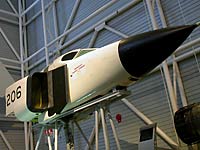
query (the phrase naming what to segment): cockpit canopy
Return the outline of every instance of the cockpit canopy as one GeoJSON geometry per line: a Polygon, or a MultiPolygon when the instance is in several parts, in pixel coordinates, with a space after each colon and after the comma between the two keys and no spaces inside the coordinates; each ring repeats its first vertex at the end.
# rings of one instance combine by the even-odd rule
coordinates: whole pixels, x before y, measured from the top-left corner
{"type": "Polygon", "coordinates": [[[49,66],[42,70],[45,72],[55,69],[64,65],[67,64],[68,61],[75,59],[81,56],[94,50],[97,50],[94,48],[88,48],[86,49],[79,49],[73,50],[67,53],[62,55],[53,61],[53,63],[49,65],[49,66]]]}
{"type": "Polygon", "coordinates": [[[62,56],[60,57],[62,57],[61,60],[62,61],[66,61],[74,59],[79,57],[85,54],[94,50],[96,49],[94,48],[90,48],[86,49],[78,49],[71,51],[67,53],[62,56]]]}

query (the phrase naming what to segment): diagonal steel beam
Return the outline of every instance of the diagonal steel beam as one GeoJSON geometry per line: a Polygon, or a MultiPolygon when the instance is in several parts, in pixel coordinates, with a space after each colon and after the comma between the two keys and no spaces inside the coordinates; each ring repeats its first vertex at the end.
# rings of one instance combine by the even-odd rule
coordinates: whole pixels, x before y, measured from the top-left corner
{"type": "Polygon", "coordinates": [[[2,131],[3,130],[0,130],[0,134],[2,138],[9,150],[14,150],[11,146],[7,139],[2,131]]]}
{"type": "MultiPolygon", "coordinates": [[[[71,28],[69,29],[72,31],[79,27],[88,21],[92,18],[97,15],[101,12],[113,5],[113,4],[117,2],[118,1],[111,1],[105,5],[97,10],[93,13],[87,17],[77,24],[75,25],[71,28]]],[[[63,36],[64,38],[67,34],[63,36]]],[[[66,29],[66,31],[64,33],[68,31],[66,29]]],[[[64,43],[60,43],[61,45],[64,43]]]]}
{"type": "Polygon", "coordinates": [[[5,33],[2,29],[3,28],[0,28],[0,32],[5,40],[6,42],[9,46],[17,58],[19,61],[20,59],[20,57],[16,50],[12,44],[9,40],[5,33]]]}
{"type": "Polygon", "coordinates": [[[129,36],[111,27],[107,25],[105,25],[104,28],[120,36],[124,38],[128,38],[129,36]]]}
{"type": "Polygon", "coordinates": [[[22,17],[35,6],[40,0],[35,0],[27,9],[20,13],[20,17],[22,17]]]}
{"type": "Polygon", "coordinates": [[[12,12],[7,11],[2,9],[0,9],[0,13],[3,13],[10,16],[17,17],[18,17],[18,15],[12,12]]]}
{"type": "MultiPolygon", "coordinates": [[[[106,17],[100,20],[96,23],[74,38],[66,43],[62,45],[63,46],[56,51],[53,52],[55,53],[70,44],[91,32],[92,32],[92,29],[93,31],[95,27],[102,23],[110,20],[114,18],[118,15],[122,13],[131,8],[140,2],[142,1],[140,0],[134,0],[136,1],[132,1],[123,6],[117,10],[110,14],[106,17]]],[[[77,28],[80,24],[81,23],[82,24],[83,22],[80,22],[80,23],[76,25],[71,28],[64,33],[59,36],[47,44],[48,47],[52,45],[63,37],[77,28]]],[[[29,70],[33,68],[39,64],[40,63],[44,61],[45,60],[44,58],[40,60],[36,62],[36,63],[29,67],[29,70]]],[[[45,47],[41,48],[44,49],[44,48],[45,47]]],[[[29,59],[28,57],[27,59],[29,59]]],[[[51,57],[51,54],[50,55],[51,57]]]]}
{"type": "Polygon", "coordinates": [[[76,125],[84,139],[88,145],[91,150],[92,150],[92,147],[86,136],[81,128],[76,120],[74,120],[75,125],[76,125]]]}
{"type": "Polygon", "coordinates": [[[0,20],[11,24],[13,25],[17,25],[18,27],[19,23],[18,22],[4,17],[0,17],[0,20]]]}
{"type": "MultiPolygon", "coordinates": [[[[24,25],[25,26],[29,25],[32,21],[34,21],[37,17],[41,15],[42,11],[41,9],[40,11],[38,11],[35,15],[31,16],[33,17],[28,20],[27,21],[24,25]]],[[[45,10],[50,7],[50,6],[54,0],[53,0],[46,5],[45,6],[45,10]]]]}
{"type": "MultiPolygon", "coordinates": [[[[76,1],[73,8],[70,16],[68,20],[64,30],[63,33],[67,31],[71,26],[73,20],[79,7],[80,1],[81,0],[76,0],[76,1]]],[[[65,35],[64,37],[60,39],[59,45],[62,45],[66,37],[65,35]]]]}
{"type": "Polygon", "coordinates": [[[7,0],[7,2],[14,12],[15,14],[19,16],[18,12],[17,11],[10,0],[7,0]]]}
{"type": "MultiPolygon", "coordinates": [[[[124,97],[121,101],[132,111],[136,114],[134,115],[137,115],[144,123],[149,124],[153,124],[153,122],[141,112],[131,103],[126,99],[124,97]]],[[[170,147],[174,149],[177,149],[178,145],[177,143],[176,143],[166,134],[159,128],[157,126],[157,133],[170,147]]]]}
{"type": "Polygon", "coordinates": [[[40,131],[39,136],[39,137],[36,144],[35,149],[36,150],[38,150],[42,137],[43,132],[45,127],[43,125],[40,131]]]}

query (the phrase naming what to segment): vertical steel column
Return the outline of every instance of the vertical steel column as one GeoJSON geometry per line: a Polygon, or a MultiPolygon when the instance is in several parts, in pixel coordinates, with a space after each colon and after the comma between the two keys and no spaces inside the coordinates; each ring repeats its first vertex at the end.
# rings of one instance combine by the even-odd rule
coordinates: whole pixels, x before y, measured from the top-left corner
{"type": "MultiPolygon", "coordinates": [[[[27,32],[25,23],[26,21],[26,15],[23,15],[22,19],[23,29],[23,34],[24,44],[24,48],[25,58],[24,58],[25,60],[28,56],[28,52],[27,41],[27,32]]],[[[26,75],[28,75],[28,63],[24,63],[26,75]]],[[[23,5],[22,8],[24,12],[25,10],[25,0],[22,1],[23,5]]]]}
{"type": "Polygon", "coordinates": [[[58,23],[57,19],[56,6],[56,1],[54,1],[53,4],[53,13],[54,27],[55,36],[57,39],[58,35],[58,23]]]}
{"type": "Polygon", "coordinates": [[[179,91],[180,92],[181,100],[183,106],[187,106],[188,104],[186,96],[184,89],[183,83],[180,72],[177,62],[174,60],[175,61],[175,65],[174,63],[177,75],[177,79],[179,91]]]}
{"type": "Polygon", "coordinates": [[[46,66],[48,66],[49,62],[49,56],[47,44],[47,40],[46,27],[45,12],[44,0],[41,0],[42,13],[43,27],[44,41],[45,54],[46,60],[46,66]]]}
{"type": "Polygon", "coordinates": [[[108,111],[108,115],[110,123],[113,133],[117,147],[118,150],[121,150],[121,148],[118,136],[114,123],[112,117],[110,113],[110,111],[108,111]]]}
{"type": "MultiPolygon", "coordinates": [[[[186,95],[184,89],[183,83],[181,77],[179,68],[177,62],[174,60],[173,59],[174,63],[175,70],[177,74],[177,80],[180,93],[182,104],[183,106],[187,106],[187,100],[186,95]]],[[[167,27],[166,19],[165,18],[162,7],[160,1],[161,0],[156,0],[156,2],[159,14],[162,24],[163,27],[167,27]]],[[[173,55],[173,56],[175,60],[175,55],[173,55]]]]}
{"type": "Polygon", "coordinates": [[[24,53],[23,48],[23,40],[22,25],[22,19],[21,15],[22,11],[21,0],[18,0],[18,4],[19,14],[19,32],[20,46],[20,53],[21,67],[21,76],[23,79],[24,75],[24,70],[23,57],[24,53]]]}
{"type": "MultiPolygon", "coordinates": [[[[172,67],[173,72],[172,70],[173,74],[173,80],[172,78],[174,90],[175,97],[177,97],[177,84],[176,80],[177,76],[175,63],[174,59],[172,63],[173,69],[172,67]]],[[[173,58],[176,58],[174,56],[173,54],[173,58]]]]}
{"type": "Polygon", "coordinates": [[[71,120],[67,120],[69,121],[64,122],[64,126],[66,141],[66,148],[67,150],[70,149],[74,149],[74,125],[71,120]]]}
{"type": "MultiPolygon", "coordinates": [[[[58,30],[58,23],[57,18],[56,5],[56,1],[54,1],[52,5],[53,5],[53,11],[52,9],[53,13],[54,27],[55,37],[56,39],[59,35],[58,30]]],[[[56,49],[60,48],[59,47],[59,41],[57,41],[56,44],[56,49]]],[[[58,51],[56,53],[58,57],[60,55],[60,51],[58,51]]]]}
{"type": "MultiPolygon", "coordinates": [[[[176,61],[175,60],[175,55],[173,55],[173,67],[174,75],[176,75],[176,78],[174,76],[174,82],[175,84],[176,80],[177,79],[179,91],[180,93],[182,104],[183,106],[187,106],[187,99],[185,93],[183,84],[180,73],[178,65],[176,61]]],[[[162,7],[160,1],[161,0],[156,0],[156,4],[158,9],[158,11],[161,21],[163,27],[167,27],[166,19],[165,18],[162,7]]],[[[177,137],[177,133],[176,136],[177,142],[179,142],[180,144],[180,140],[178,136],[177,137]]],[[[174,87],[175,89],[175,86],[174,87]]]]}
{"type": "Polygon", "coordinates": [[[52,150],[52,147],[50,135],[47,135],[47,138],[49,150],[52,150]]]}
{"type": "Polygon", "coordinates": [[[58,150],[58,122],[56,120],[55,125],[55,133],[54,146],[54,150],[58,150]]]}
{"type": "MultiPolygon", "coordinates": [[[[173,112],[174,113],[178,110],[177,101],[177,99],[176,99],[172,84],[172,82],[170,76],[169,69],[166,61],[164,61],[162,65],[163,67],[165,78],[167,85],[168,90],[171,102],[171,104],[173,112]]],[[[146,2],[147,6],[151,21],[153,28],[154,29],[158,29],[158,25],[157,25],[154,13],[154,11],[152,7],[152,0],[146,0],[146,2]]]]}
{"type": "Polygon", "coordinates": [[[28,135],[28,122],[24,122],[24,127],[25,141],[25,150],[29,150],[29,146],[28,135]]]}
{"type": "MultiPolygon", "coordinates": [[[[23,35],[22,36],[24,45],[23,49],[24,47],[23,51],[24,49],[24,59],[26,59],[28,55],[27,40],[27,33],[26,26],[24,25],[26,21],[26,16],[25,16],[26,14],[22,16],[19,15],[20,18],[21,16],[22,22],[22,33],[23,35]]],[[[29,147],[29,143],[30,145],[29,149],[30,148],[32,150],[34,149],[33,141],[32,126],[32,122],[28,122],[27,125],[27,133],[28,131],[27,135],[28,139],[27,142],[29,147]]],[[[21,63],[23,63],[26,74],[27,76],[28,74],[28,63],[24,63],[24,61],[21,63]]],[[[21,10],[22,9],[24,12],[25,10],[25,0],[22,0],[21,10]]]]}
{"type": "Polygon", "coordinates": [[[29,134],[30,138],[30,150],[33,150],[34,149],[33,138],[32,124],[32,122],[29,122],[29,126],[30,136],[29,134]]]}
{"type": "MultiPolygon", "coordinates": [[[[23,44],[23,35],[22,30],[23,32],[22,25],[22,14],[21,16],[22,12],[22,9],[21,0],[18,0],[19,17],[19,31],[20,47],[20,57],[21,61],[20,59],[21,63],[21,76],[23,79],[24,75],[24,70],[23,57],[24,53],[23,44]]],[[[25,142],[25,150],[29,150],[28,139],[28,130],[27,132],[28,127],[27,122],[24,122],[24,126],[25,142]]]]}
{"type": "Polygon", "coordinates": [[[95,110],[95,144],[96,150],[100,149],[99,148],[99,142],[98,144],[99,136],[99,115],[98,110],[95,110]]]}
{"type": "MultiPolygon", "coordinates": [[[[101,119],[100,114],[97,110],[96,108],[95,115],[95,123],[96,121],[97,119],[98,121],[99,122],[94,124],[96,125],[94,127],[89,137],[89,143],[92,144],[95,136],[97,132],[98,135],[97,130],[98,128],[99,130],[99,126],[101,119]]],[[[89,148],[88,144],[87,146],[86,144],[85,150],[88,150],[89,148]]],[[[95,142],[96,140],[98,144],[98,141],[98,139],[97,141],[95,137],[95,142]]],[[[98,146],[97,144],[97,149],[98,147],[98,146]]]]}
{"type": "Polygon", "coordinates": [[[102,124],[103,130],[104,140],[105,144],[105,148],[106,150],[110,150],[109,138],[108,135],[106,123],[104,111],[102,107],[101,106],[100,111],[102,124]]]}

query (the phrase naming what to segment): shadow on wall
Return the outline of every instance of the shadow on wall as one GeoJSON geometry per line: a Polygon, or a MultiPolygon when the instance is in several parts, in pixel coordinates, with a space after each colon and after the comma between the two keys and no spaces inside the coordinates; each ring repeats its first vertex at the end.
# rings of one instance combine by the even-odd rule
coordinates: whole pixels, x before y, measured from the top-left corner
{"type": "Polygon", "coordinates": [[[129,142],[122,140],[120,140],[121,149],[124,150],[122,149],[129,150],[138,150],[138,144],[129,143],[129,142]]]}
{"type": "MultiPolygon", "coordinates": [[[[129,143],[129,142],[122,140],[120,140],[121,149],[124,150],[124,149],[127,150],[138,150],[138,144],[129,143]]],[[[169,149],[163,148],[157,147],[157,150],[171,150],[169,149]]]]}
{"type": "Polygon", "coordinates": [[[5,115],[6,111],[5,101],[5,97],[0,97],[0,115],[5,115]]]}

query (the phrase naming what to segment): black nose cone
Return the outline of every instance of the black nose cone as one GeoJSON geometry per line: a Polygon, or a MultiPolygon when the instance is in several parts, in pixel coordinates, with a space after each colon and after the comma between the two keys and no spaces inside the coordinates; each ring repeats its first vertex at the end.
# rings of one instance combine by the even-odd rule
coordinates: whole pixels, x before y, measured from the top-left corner
{"type": "Polygon", "coordinates": [[[126,70],[129,73],[133,76],[138,78],[144,75],[153,69],[157,66],[175,51],[184,41],[190,34],[197,25],[187,25],[185,26],[181,26],[177,27],[167,28],[157,30],[148,32],[138,35],[130,37],[120,41],[118,51],[119,49],[119,55],[121,62],[123,66],[126,70]]]}

